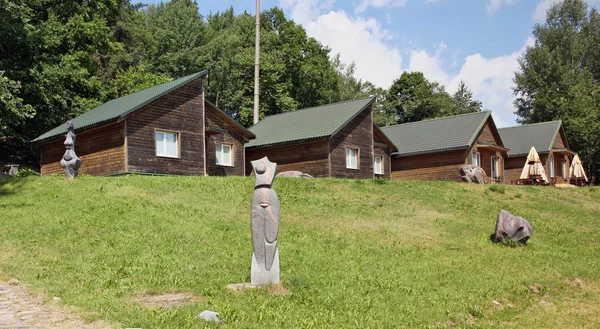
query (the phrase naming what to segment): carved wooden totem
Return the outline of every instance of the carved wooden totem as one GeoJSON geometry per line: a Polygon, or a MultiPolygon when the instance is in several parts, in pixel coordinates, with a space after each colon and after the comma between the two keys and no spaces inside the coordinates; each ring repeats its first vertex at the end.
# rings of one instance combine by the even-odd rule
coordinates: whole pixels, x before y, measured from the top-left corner
{"type": "Polygon", "coordinates": [[[251,284],[254,286],[261,286],[271,284],[278,284],[280,280],[279,258],[277,244],[277,240],[280,216],[279,217],[280,207],[279,200],[275,191],[271,188],[276,172],[277,164],[269,161],[267,157],[251,162],[256,176],[255,189],[252,200],[251,215],[251,226],[253,245],[253,251],[251,271],[251,284]]]}
{"type": "Polygon", "coordinates": [[[74,129],[72,121],[67,121],[67,130],[68,130],[64,144],[66,148],[66,151],[61,160],[60,163],[64,170],[66,176],[70,178],[75,178],[78,174],[78,170],[81,165],[81,161],[75,153],[75,139],[74,129]]]}

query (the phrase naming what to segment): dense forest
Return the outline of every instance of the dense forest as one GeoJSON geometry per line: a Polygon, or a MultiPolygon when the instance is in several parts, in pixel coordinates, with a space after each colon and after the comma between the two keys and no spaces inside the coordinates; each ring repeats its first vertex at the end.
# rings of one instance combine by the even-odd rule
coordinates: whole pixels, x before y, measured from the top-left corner
{"type": "MultiPolygon", "coordinates": [[[[250,13],[235,13],[234,8],[204,16],[200,14],[198,2],[191,0],[175,0],[155,5],[136,4],[128,0],[63,0],[0,0],[0,158],[36,160],[35,149],[28,142],[40,134],[106,101],[176,78],[204,70],[211,70],[205,85],[207,98],[244,125],[251,126],[253,103],[255,16],[250,13]]],[[[462,82],[452,95],[439,83],[427,80],[421,72],[404,72],[387,90],[355,77],[356,64],[340,62],[340,56],[307,35],[303,27],[286,18],[282,9],[272,8],[261,12],[261,65],[260,116],[366,96],[377,96],[374,119],[379,126],[483,110],[482,103],[476,100],[466,84],[462,82]]],[[[562,118],[573,149],[580,152],[587,164],[597,164],[600,159],[599,122],[600,112],[600,20],[595,8],[590,11],[584,0],[566,0],[552,7],[545,23],[534,26],[535,46],[528,49],[520,60],[521,70],[514,75],[517,113],[524,124],[562,118]]]]}
{"type": "MultiPolygon", "coordinates": [[[[26,143],[38,135],[108,100],[140,90],[156,84],[203,70],[211,70],[206,85],[206,97],[245,126],[252,122],[255,37],[255,17],[247,12],[236,14],[233,8],[204,17],[199,12],[199,5],[193,0],[176,0],[156,5],[133,4],[128,0],[51,1],[43,0],[4,0],[0,13],[0,112],[0,139],[3,144],[30,151],[26,143]]],[[[313,38],[308,37],[303,27],[286,18],[282,10],[271,8],[261,13],[261,65],[260,116],[366,96],[377,95],[375,120],[381,125],[413,121],[429,117],[481,110],[481,103],[473,100],[470,90],[463,84],[456,94],[450,96],[440,84],[428,81],[421,73],[404,73],[388,91],[354,77],[355,63],[341,63],[339,56],[313,38]]]]}

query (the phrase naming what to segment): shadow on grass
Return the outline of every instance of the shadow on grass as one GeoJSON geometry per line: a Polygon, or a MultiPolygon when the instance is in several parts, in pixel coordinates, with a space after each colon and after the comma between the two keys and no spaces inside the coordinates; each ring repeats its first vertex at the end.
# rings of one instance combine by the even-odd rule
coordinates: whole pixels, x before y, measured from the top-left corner
{"type": "Polygon", "coordinates": [[[10,195],[16,193],[21,189],[25,182],[25,179],[21,178],[17,178],[9,176],[9,177],[4,176],[0,176],[0,197],[10,195]]]}

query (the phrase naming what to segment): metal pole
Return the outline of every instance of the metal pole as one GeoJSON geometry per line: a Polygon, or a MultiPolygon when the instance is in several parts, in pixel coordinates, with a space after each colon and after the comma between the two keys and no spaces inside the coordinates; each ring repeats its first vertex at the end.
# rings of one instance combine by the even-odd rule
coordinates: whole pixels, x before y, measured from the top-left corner
{"type": "Polygon", "coordinates": [[[260,0],[256,0],[256,30],[255,34],[256,36],[255,59],[255,70],[254,93],[254,121],[253,119],[254,124],[258,123],[259,119],[259,76],[260,66],[259,62],[260,58],[260,0]]]}

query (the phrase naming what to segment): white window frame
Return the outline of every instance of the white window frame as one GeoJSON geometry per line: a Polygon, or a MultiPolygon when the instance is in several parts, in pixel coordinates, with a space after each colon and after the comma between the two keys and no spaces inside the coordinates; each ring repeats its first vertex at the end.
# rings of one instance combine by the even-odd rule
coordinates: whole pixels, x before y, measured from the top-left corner
{"type": "Polygon", "coordinates": [[[549,165],[550,177],[556,177],[555,172],[554,160],[554,156],[552,155],[550,155],[549,158],[549,165]]]}
{"type": "Polygon", "coordinates": [[[567,165],[567,161],[563,159],[562,162],[562,178],[565,182],[567,179],[567,174],[568,170],[567,165]]]}
{"type": "Polygon", "coordinates": [[[491,170],[492,180],[498,181],[500,180],[499,169],[499,158],[496,156],[491,156],[491,170]]]}
{"type": "Polygon", "coordinates": [[[215,143],[215,161],[216,165],[223,166],[229,166],[229,167],[233,166],[233,147],[231,144],[215,143]],[[223,163],[220,163],[218,153],[219,155],[219,148],[221,148],[221,153],[223,153],[223,149],[226,148],[224,147],[229,148],[229,161],[223,161],[223,163]]]}
{"type": "Polygon", "coordinates": [[[155,150],[156,156],[163,157],[175,158],[179,158],[179,150],[180,140],[178,132],[163,130],[155,130],[155,150]],[[175,136],[175,154],[167,154],[167,135],[171,135],[175,136]],[[158,134],[163,134],[163,150],[161,151],[157,149],[158,134]]]}
{"type": "Polygon", "coordinates": [[[361,151],[357,148],[350,147],[346,147],[345,151],[346,159],[346,168],[349,169],[353,169],[358,170],[359,168],[359,162],[360,156],[359,151],[361,151]],[[349,155],[350,157],[349,151],[354,151],[355,159],[354,167],[353,168],[349,155]]]}
{"type": "Polygon", "coordinates": [[[374,159],[374,174],[379,175],[383,175],[384,161],[383,157],[381,156],[375,156],[374,159]],[[377,159],[380,159],[379,165],[379,169],[377,166],[377,159]]]}
{"type": "Polygon", "coordinates": [[[481,157],[479,152],[473,152],[472,155],[472,163],[473,165],[481,167],[481,157]]]}

